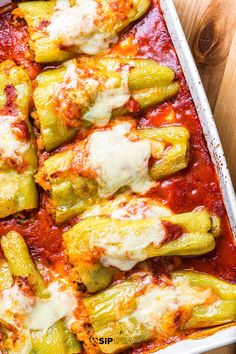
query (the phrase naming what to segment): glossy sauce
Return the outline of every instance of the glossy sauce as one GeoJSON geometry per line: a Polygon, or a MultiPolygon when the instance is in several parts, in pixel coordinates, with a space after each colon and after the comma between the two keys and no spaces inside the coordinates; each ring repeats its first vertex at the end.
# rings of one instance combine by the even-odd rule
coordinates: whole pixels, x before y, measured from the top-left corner
{"type": "Polygon", "coordinates": [[[18,65],[22,65],[27,71],[31,79],[34,79],[41,70],[40,65],[34,62],[33,62],[31,54],[28,47],[29,36],[27,31],[27,27],[24,21],[19,19],[15,19],[9,12],[0,16],[0,62],[9,59],[14,60],[18,65]]]}
{"type": "MultiPolygon", "coordinates": [[[[176,213],[188,212],[200,207],[204,207],[210,212],[222,217],[222,226],[223,234],[217,241],[217,248],[208,255],[192,258],[183,258],[175,257],[149,261],[152,268],[156,273],[177,268],[188,269],[192,268],[196,270],[213,274],[223,279],[236,282],[236,249],[234,245],[215,169],[211,161],[200,123],[188,88],[181,69],[176,53],[169,35],[157,0],[153,0],[153,5],[148,14],[126,34],[122,38],[129,45],[120,47],[116,45],[113,51],[123,55],[135,53],[139,56],[155,59],[160,63],[171,67],[175,70],[177,77],[181,82],[181,91],[176,98],[148,111],[144,114],[140,115],[139,128],[164,126],[173,124],[186,127],[191,135],[191,156],[188,168],[160,182],[157,187],[147,195],[161,201],[176,213]]],[[[24,236],[34,259],[41,262],[45,265],[54,267],[58,264],[64,264],[64,259],[62,239],[62,232],[68,229],[68,225],[59,227],[54,224],[53,219],[47,209],[47,198],[45,193],[40,190],[40,206],[38,211],[20,213],[0,221],[0,237],[11,230],[16,230],[24,236]]],[[[7,59],[15,60],[17,64],[24,66],[32,79],[43,69],[33,61],[27,45],[29,38],[25,24],[22,20],[15,20],[11,14],[5,14],[0,17],[0,62],[7,59]]],[[[131,353],[142,353],[149,349],[153,349],[156,344],[141,345],[131,353]]],[[[166,340],[164,345],[179,340],[179,336],[166,340]]],[[[49,153],[45,153],[41,156],[42,160],[49,153]]]]}
{"type": "Polygon", "coordinates": [[[145,127],[151,127],[171,125],[172,124],[184,126],[189,130],[191,137],[191,154],[189,166],[184,170],[171,177],[161,181],[156,189],[147,194],[155,199],[160,199],[176,213],[189,212],[197,208],[205,207],[210,212],[222,217],[222,235],[217,241],[216,249],[209,254],[200,257],[188,258],[182,258],[180,268],[187,269],[192,268],[200,271],[207,272],[229,281],[236,282],[236,250],[225,209],[219,184],[215,169],[210,157],[207,146],[191,95],[187,85],[165,23],[157,0],[153,0],[153,7],[147,16],[139,23],[133,29],[139,49],[139,55],[157,60],[161,64],[171,67],[175,70],[177,78],[181,81],[181,88],[180,92],[176,98],[153,109],[150,109],[145,115],[141,117],[139,124],[140,128],[145,127]]]}

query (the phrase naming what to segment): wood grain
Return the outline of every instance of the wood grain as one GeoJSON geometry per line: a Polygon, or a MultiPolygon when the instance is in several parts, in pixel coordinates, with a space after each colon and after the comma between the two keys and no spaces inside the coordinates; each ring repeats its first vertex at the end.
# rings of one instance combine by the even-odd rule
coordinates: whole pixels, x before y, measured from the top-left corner
{"type": "Polygon", "coordinates": [[[195,1],[189,0],[175,0],[175,4],[195,59],[207,93],[209,100],[219,131],[235,188],[236,188],[236,170],[235,166],[236,160],[236,99],[235,95],[236,75],[236,0],[199,0],[195,1]]]}
{"type": "Polygon", "coordinates": [[[229,167],[232,177],[235,188],[236,188],[236,165],[235,167],[236,159],[236,98],[235,94],[236,76],[236,33],[235,33],[232,44],[224,75],[214,111],[214,115],[217,120],[217,124],[221,137],[229,167]]]}
{"type": "MultiPolygon", "coordinates": [[[[174,0],[178,13],[198,67],[217,125],[225,152],[233,182],[236,189],[236,95],[236,12],[236,0],[174,0]]],[[[205,353],[206,354],[236,354],[236,345],[232,345],[205,353]]]]}
{"type": "Polygon", "coordinates": [[[221,348],[214,350],[206,352],[205,354],[235,354],[236,352],[236,345],[232,345],[230,346],[226,346],[228,347],[221,348]]]}

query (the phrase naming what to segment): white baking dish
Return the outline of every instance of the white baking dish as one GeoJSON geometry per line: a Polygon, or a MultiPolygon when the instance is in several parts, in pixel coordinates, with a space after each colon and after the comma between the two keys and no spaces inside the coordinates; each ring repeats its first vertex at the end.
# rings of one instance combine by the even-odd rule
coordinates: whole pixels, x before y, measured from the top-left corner
{"type": "MultiPolygon", "coordinates": [[[[193,58],[184,33],[177,14],[174,4],[172,0],[160,0],[167,26],[176,50],[196,107],[201,123],[208,146],[214,164],[215,164],[219,178],[223,196],[228,215],[233,233],[236,241],[236,201],[235,194],[222,147],[215,123],[200,77],[193,58]]],[[[158,354],[197,354],[229,344],[236,343],[236,323],[235,326],[225,329],[218,330],[215,334],[210,335],[203,339],[188,340],[184,340],[159,351],[158,354]]]]}
{"type": "MultiPolygon", "coordinates": [[[[211,156],[217,170],[224,200],[233,233],[236,241],[236,200],[234,191],[221,144],[212,113],[199,75],[180,22],[172,0],[160,0],[167,26],[176,50],[196,107],[200,119],[211,156]]],[[[218,330],[217,332],[202,339],[190,339],[181,341],[164,349],[158,351],[157,354],[199,354],[209,350],[233,343],[236,343],[236,323],[234,327],[218,330]]],[[[0,0],[0,8],[12,1],[9,0],[0,0]]]]}

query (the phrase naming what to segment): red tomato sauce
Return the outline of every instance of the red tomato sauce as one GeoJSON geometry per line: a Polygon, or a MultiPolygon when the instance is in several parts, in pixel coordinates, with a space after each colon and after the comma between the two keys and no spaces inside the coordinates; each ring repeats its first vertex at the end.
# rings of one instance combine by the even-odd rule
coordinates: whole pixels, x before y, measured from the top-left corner
{"type": "Polygon", "coordinates": [[[6,97],[6,101],[5,106],[2,111],[1,113],[5,115],[15,115],[17,112],[17,110],[15,106],[15,101],[17,97],[17,92],[16,88],[12,85],[7,85],[4,90],[6,97]]]}
{"type": "Polygon", "coordinates": [[[179,238],[184,235],[184,230],[181,226],[173,224],[167,221],[162,221],[162,225],[163,225],[165,229],[166,235],[163,241],[163,243],[165,243],[173,241],[179,238]]]}
{"type": "Polygon", "coordinates": [[[52,217],[47,210],[47,197],[42,193],[41,198],[40,206],[38,211],[34,211],[13,217],[8,217],[0,222],[0,237],[13,229],[23,235],[28,245],[34,260],[40,260],[46,266],[51,266],[62,258],[63,255],[62,238],[63,227],[54,226],[54,222],[52,217]]]}
{"type": "MultiPolygon", "coordinates": [[[[140,115],[139,127],[151,127],[166,126],[173,124],[186,127],[191,135],[191,156],[188,168],[160,182],[157,187],[147,195],[153,198],[160,200],[175,213],[189,212],[199,207],[204,207],[210,212],[222,217],[222,235],[217,241],[216,249],[209,254],[200,257],[188,258],[182,258],[174,257],[170,259],[150,261],[156,273],[166,268],[166,263],[168,269],[174,268],[193,269],[213,274],[227,280],[236,282],[236,251],[229,225],[216,172],[208,151],[207,146],[191,95],[186,82],[157,0],[153,0],[153,4],[148,14],[124,36],[130,39],[131,47],[120,49],[121,55],[136,53],[140,57],[151,58],[174,69],[176,73],[176,77],[181,83],[181,90],[177,97],[157,107],[149,110],[144,114],[140,115]]],[[[20,213],[16,216],[12,216],[0,221],[0,237],[11,230],[16,230],[24,236],[34,259],[39,260],[45,265],[52,266],[63,259],[63,249],[62,232],[70,226],[56,226],[51,215],[47,210],[47,197],[40,189],[40,209],[30,212],[20,213]]],[[[0,16],[0,62],[10,59],[23,66],[27,71],[30,77],[34,79],[43,67],[33,61],[28,45],[29,37],[24,20],[16,19],[9,13],[0,16]]],[[[119,46],[115,46],[114,52],[119,53],[119,46]]]]}
{"type": "MultiPolygon", "coordinates": [[[[122,55],[136,54],[140,57],[151,58],[174,69],[176,73],[176,77],[181,83],[181,90],[177,97],[157,107],[149,110],[144,114],[140,115],[139,127],[153,127],[166,126],[173,124],[186,127],[191,135],[191,156],[188,168],[160,182],[156,188],[147,195],[158,200],[162,200],[163,204],[171,208],[173,212],[178,213],[189,212],[199,207],[203,207],[222,218],[222,236],[216,241],[217,245],[214,251],[207,255],[191,258],[169,257],[148,261],[155,273],[180,269],[192,269],[212,274],[229,281],[236,282],[236,249],[233,243],[233,239],[223,201],[218,179],[208,151],[207,146],[191,95],[187,85],[178,59],[157,0],[153,0],[152,6],[148,14],[124,35],[127,40],[128,46],[115,46],[113,52],[122,55]]],[[[48,199],[45,193],[40,188],[40,205],[38,210],[20,213],[0,221],[0,237],[11,230],[16,230],[24,236],[34,260],[42,262],[45,266],[52,267],[63,273],[65,269],[62,234],[69,226],[56,226],[51,215],[47,210],[48,199]]],[[[28,45],[29,37],[26,24],[23,20],[15,19],[9,12],[0,16],[0,62],[9,59],[24,67],[33,81],[43,67],[33,61],[28,45]]],[[[163,342],[144,343],[129,351],[137,354],[156,349],[180,340],[181,335],[169,338],[163,342]]],[[[44,152],[41,156],[41,161],[50,154],[44,152]]],[[[177,230],[168,229],[170,237],[177,230]]],[[[0,248],[0,258],[3,256],[0,248]]],[[[178,230],[180,235],[183,230],[178,230]]]]}
{"type": "Polygon", "coordinates": [[[141,22],[136,25],[132,31],[135,35],[136,43],[139,49],[138,55],[156,60],[160,63],[171,67],[175,70],[177,78],[181,83],[181,89],[177,97],[172,100],[161,105],[156,108],[148,110],[141,118],[139,124],[140,127],[151,127],[164,126],[172,124],[184,126],[188,129],[191,135],[191,154],[189,166],[184,170],[171,177],[161,181],[156,189],[147,195],[156,199],[161,199],[163,203],[171,208],[173,212],[178,213],[189,212],[199,207],[204,207],[210,212],[222,217],[222,235],[217,241],[217,245],[214,251],[209,254],[199,257],[181,259],[181,268],[186,269],[192,268],[204,272],[210,273],[224,279],[231,281],[236,282],[236,250],[225,209],[217,175],[213,164],[211,160],[201,126],[189,89],[186,82],[175,50],[169,34],[161,11],[157,0],[153,0],[153,7],[141,22]]]}
{"type": "Polygon", "coordinates": [[[6,13],[0,16],[0,62],[9,59],[15,61],[18,65],[22,65],[27,71],[31,79],[34,79],[41,70],[40,65],[36,63],[32,60],[32,56],[29,50],[28,44],[29,40],[29,35],[27,31],[27,27],[24,21],[20,19],[16,18],[9,13],[6,13]]]}

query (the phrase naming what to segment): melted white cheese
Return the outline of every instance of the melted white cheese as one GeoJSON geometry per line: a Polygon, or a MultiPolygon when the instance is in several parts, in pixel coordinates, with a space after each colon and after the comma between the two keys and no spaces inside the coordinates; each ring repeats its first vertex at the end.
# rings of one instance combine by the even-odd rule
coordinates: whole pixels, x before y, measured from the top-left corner
{"type": "Polygon", "coordinates": [[[111,43],[117,42],[117,36],[112,33],[100,33],[95,23],[99,16],[99,7],[97,1],[93,0],[77,0],[75,5],[71,7],[66,1],[61,2],[61,0],[57,0],[57,5],[55,8],[49,27],[49,36],[54,40],[60,40],[65,46],[76,46],[79,53],[82,52],[87,54],[94,55],[108,48],[111,43]]]}
{"type": "Polygon", "coordinates": [[[0,294],[0,319],[9,324],[13,326],[18,328],[25,322],[27,317],[32,310],[34,303],[34,299],[31,297],[26,295],[19,289],[17,285],[15,285],[10,288],[2,291],[0,294]]]}
{"type": "Polygon", "coordinates": [[[76,89],[77,89],[79,80],[78,81],[78,76],[77,69],[76,60],[72,60],[68,61],[63,64],[66,69],[66,71],[65,75],[64,80],[67,84],[67,88],[76,89]]]}
{"type": "Polygon", "coordinates": [[[90,93],[96,92],[99,85],[99,81],[89,76],[84,78],[84,71],[80,68],[77,65],[76,59],[74,59],[64,63],[63,65],[66,69],[64,78],[63,83],[56,88],[55,95],[60,95],[60,92],[66,90],[67,92],[71,89],[73,93],[72,96],[72,102],[79,104],[84,104],[84,100],[83,95],[84,87],[86,92],[90,93]]]}
{"type": "Polygon", "coordinates": [[[165,322],[168,317],[173,319],[172,324],[173,324],[175,316],[174,315],[179,309],[181,306],[187,309],[191,309],[195,306],[203,304],[212,296],[211,288],[201,289],[192,286],[185,280],[175,280],[172,286],[162,287],[153,286],[147,290],[146,294],[139,297],[136,299],[137,307],[130,317],[128,316],[122,319],[121,322],[129,322],[130,318],[135,318],[138,322],[143,324],[148,330],[160,333],[167,330],[164,326],[172,325],[169,321],[165,322]]]}
{"type": "Polygon", "coordinates": [[[82,218],[88,218],[86,217],[105,215],[117,219],[132,219],[136,220],[141,219],[155,218],[159,218],[172,215],[172,211],[158,202],[148,198],[137,197],[128,195],[120,195],[113,200],[105,201],[88,209],[82,214],[82,218]]]}
{"type": "Polygon", "coordinates": [[[56,11],[63,10],[70,7],[70,0],[56,0],[55,12],[56,11]]]}
{"type": "Polygon", "coordinates": [[[13,326],[23,335],[26,330],[46,330],[56,323],[56,322],[65,317],[68,316],[68,318],[73,315],[73,311],[76,306],[76,299],[72,290],[68,288],[62,290],[58,282],[54,282],[49,285],[48,290],[50,297],[44,299],[28,296],[21,291],[17,285],[15,285],[8,289],[4,290],[0,293],[0,320],[13,326]]]}
{"type": "Polygon", "coordinates": [[[114,109],[122,107],[126,104],[130,97],[130,94],[128,86],[128,71],[122,71],[122,79],[120,87],[116,88],[109,88],[99,93],[94,104],[84,116],[84,119],[89,121],[99,126],[103,126],[107,125],[111,117],[112,113],[114,109]]]}
{"type": "Polygon", "coordinates": [[[90,136],[88,145],[89,147],[89,154],[88,161],[89,163],[97,174],[97,181],[99,185],[99,192],[102,197],[108,197],[115,193],[120,187],[130,187],[133,192],[144,194],[154,186],[154,183],[149,176],[148,165],[149,159],[151,155],[151,147],[149,141],[145,140],[137,141],[130,141],[125,135],[129,133],[131,129],[131,124],[127,123],[122,123],[109,130],[95,132],[90,136]]]}
{"type": "Polygon", "coordinates": [[[70,289],[64,290],[60,290],[60,285],[56,282],[49,285],[48,290],[50,294],[50,299],[37,299],[36,303],[29,317],[28,322],[29,320],[28,328],[32,330],[46,330],[58,321],[63,318],[71,314],[76,306],[76,300],[73,293],[70,289]]]}
{"type": "Polygon", "coordinates": [[[16,171],[10,172],[7,171],[6,173],[0,173],[0,199],[7,200],[12,200],[16,194],[17,191],[19,187],[18,186],[16,182],[17,174],[17,172],[16,171]]]}
{"type": "Polygon", "coordinates": [[[0,156],[4,159],[9,159],[9,158],[13,159],[18,163],[22,163],[23,159],[23,154],[28,150],[30,146],[29,142],[22,141],[17,138],[17,132],[19,132],[19,128],[15,127],[14,128],[14,123],[18,123],[19,117],[13,116],[0,116],[0,156]]]}
{"type": "Polygon", "coordinates": [[[106,266],[114,266],[123,271],[131,270],[138,262],[144,261],[147,257],[145,251],[148,246],[153,245],[157,246],[162,242],[165,237],[165,230],[159,220],[154,220],[149,225],[141,226],[140,225],[138,230],[131,225],[126,225],[122,230],[112,223],[98,235],[96,233],[95,237],[91,234],[90,244],[91,248],[100,247],[105,250],[105,254],[101,258],[101,262],[106,266]]]}
{"type": "Polygon", "coordinates": [[[32,344],[30,330],[40,330],[45,331],[59,320],[65,317],[69,330],[71,325],[76,320],[73,316],[73,312],[76,305],[76,299],[72,289],[68,287],[61,289],[59,283],[55,281],[50,284],[48,288],[49,298],[45,299],[40,299],[34,296],[30,296],[24,293],[16,284],[11,287],[0,292],[0,321],[14,328],[14,332],[9,329],[8,338],[5,344],[10,353],[28,354],[32,348],[32,344]]]}
{"type": "MultiPolygon", "coordinates": [[[[130,97],[130,94],[128,84],[128,69],[124,69],[121,74],[121,82],[120,86],[115,88],[117,81],[112,79],[108,79],[103,90],[99,92],[93,105],[88,111],[84,114],[83,119],[91,122],[97,126],[105,126],[109,121],[111,117],[113,110],[117,108],[123,107],[130,97]]],[[[94,77],[82,77],[80,80],[80,73],[81,69],[77,67],[76,60],[71,60],[63,64],[65,65],[66,71],[64,81],[56,90],[55,94],[59,95],[61,90],[78,90],[73,94],[73,98],[77,97],[79,104],[80,98],[80,91],[83,91],[83,87],[86,87],[86,91],[89,93],[95,93],[98,89],[99,84],[99,80],[92,78],[94,77]]],[[[84,76],[84,72],[81,73],[84,76]]]]}
{"type": "Polygon", "coordinates": [[[32,348],[30,333],[26,326],[28,316],[32,310],[34,304],[34,300],[32,297],[28,296],[21,291],[17,285],[11,287],[0,292],[0,322],[2,322],[13,327],[16,332],[17,330],[17,338],[9,332],[9,337],[7,345],[7,349],[9,349],[11,353],[28,354],[32,348]]]}

